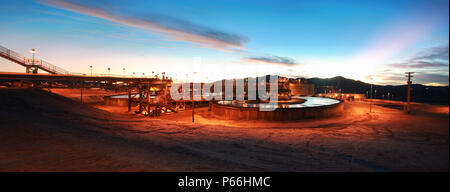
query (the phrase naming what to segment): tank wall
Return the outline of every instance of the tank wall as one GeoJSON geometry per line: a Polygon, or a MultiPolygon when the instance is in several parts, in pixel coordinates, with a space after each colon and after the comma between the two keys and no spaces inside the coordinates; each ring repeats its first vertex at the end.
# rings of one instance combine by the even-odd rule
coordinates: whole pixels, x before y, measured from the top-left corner
{"type": "Polygon", "coordinates": [[[239,107],[227,106],[216,104],[212,104],[212,112],[219,117],[224,119],[233,120],[254,120],[277,121],[283,121],[296,120],[316,118],[329,117],[339,115],[343,110],[343,102],[337,104],[325,106],[316,107],[298,108],[281,108],[274,111],[261,111],[257,108],[243,108],[239,107]]]}

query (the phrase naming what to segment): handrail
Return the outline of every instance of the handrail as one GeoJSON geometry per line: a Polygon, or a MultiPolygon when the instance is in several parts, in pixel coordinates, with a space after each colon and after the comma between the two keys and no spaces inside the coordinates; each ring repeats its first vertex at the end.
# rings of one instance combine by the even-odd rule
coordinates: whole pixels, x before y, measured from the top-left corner
{"type": "Polygon", "coordinates": [[[100,74],[90,73],[92,74],[84,73],[73,73],[63,69],[59,67],[49,63],[43,60],[37,60],[35,59],[33,64],[33,60],[22,55],[7,48],[0,45],[0,56],[15,62],[26,67],[37,67],[52,74],[63,75],[79,76],[92,77],[118,78],[125,78],[148,79],[171,80],[173,79],[167,77],[161,78],[158,76],[148,76],[132,75],[104,74],[100,74]]]}
{"type": "Polygon", "coordinates": [[[35,59],[33,64],[33,60],[22,55],[7,48],[0,45],[0,56],[13,60],[24,66],[36,66],[50,73],[57,74],[64,74],[68,75],[71,74],[70,72],[54,65],[47,62],[43,60],[37,60],[35,59]]]}

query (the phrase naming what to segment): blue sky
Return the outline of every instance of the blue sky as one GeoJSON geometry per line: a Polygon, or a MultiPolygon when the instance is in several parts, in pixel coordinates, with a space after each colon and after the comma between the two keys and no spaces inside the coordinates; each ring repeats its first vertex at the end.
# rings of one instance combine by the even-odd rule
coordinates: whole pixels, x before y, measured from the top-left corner
{"type": "MultiPolygon", "coordinates": [[[[73,72],[89,73],[89,65],[94,65],[94,73],[106,73],[109,66],[115,74],[164,72],[178,79],[191,78],[194,71],[198,80],[215,80],[223,78],[241,77],[270,74],[310,77],[331,77],[339,75],[349,78],[381,84],[405,84],[403,72],[416,71],[415,82],[432,85],[448,85],[449,0],[386,0],[366,1],[362,0],[298,1],[235,0],[219,1],[204,0],[192,1],[171,0],[161,1],[78,1],[68,0],[12,1],[0,0],[0,26],[0,44],[23,54],[29,54],[29,49],[36,48],[38,57],[73,72]]],[[[1,60],[0,71],[24,71],[18,66],[1,60]]]]}

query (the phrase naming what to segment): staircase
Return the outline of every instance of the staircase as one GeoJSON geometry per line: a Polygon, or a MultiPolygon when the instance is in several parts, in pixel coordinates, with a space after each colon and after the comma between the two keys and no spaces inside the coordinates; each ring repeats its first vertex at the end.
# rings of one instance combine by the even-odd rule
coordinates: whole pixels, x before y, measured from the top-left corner
{"type": "Polygon", "coordinates": [[[21,55],[20,54],[2,46],[0,46],[0,57],[4,58],[20,65],[27,68],[27,73],[29,68],[37,68],[41,70],[45,71],[51,74],[61,74],[68,75],[71,73],[70,72],[42,60],[34,60],[26,57],[21,55]]]}

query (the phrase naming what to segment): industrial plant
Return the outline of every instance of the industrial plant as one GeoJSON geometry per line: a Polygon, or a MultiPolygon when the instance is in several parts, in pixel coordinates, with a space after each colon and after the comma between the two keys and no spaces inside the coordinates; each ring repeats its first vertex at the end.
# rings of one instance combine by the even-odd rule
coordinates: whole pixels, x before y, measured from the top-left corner
{"type": "MultiPolygon", "coordinates": [[[[207,186],[212,191],[268,191],[285,180],[266,172],[449,172],[449,90],[448,1],[307,1],[178,1],[138,1],[23,0],[0,3],[0,145],[0,172],[182,172],[182,177],[176,174],[157,175],[154,181],[165,179],[179,191],[187,191],[197,184],[207,186]],[[219,176],[226,185],[236,185],[242,177],[257,188],[224,187],[217,184],[219,176]],[[205,178],[195,178],[188,172],[201,172],[205,178]],[[218,176],[203,172],[236,172],[218,176]]],[[[288,173],[296,192],[303,188],[297,181],[308,182],[288,173]]],[[[316,177],[307,178],[321,182],[316,187],[330,183],[316,177]]],[[[151,183],[146,177],[144,184],[151,183]]],[[[354,182],[348,178],[344,183],[354,182]]]]}

